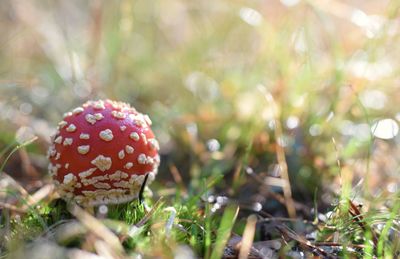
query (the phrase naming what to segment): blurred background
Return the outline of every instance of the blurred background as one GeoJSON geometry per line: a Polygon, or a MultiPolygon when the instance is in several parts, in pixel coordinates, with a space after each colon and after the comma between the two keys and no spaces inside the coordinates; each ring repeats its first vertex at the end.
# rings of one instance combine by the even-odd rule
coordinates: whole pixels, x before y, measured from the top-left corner
{"type": "Polygon", "coordinates": [[[212,192],[244,203],[255,204],[273,215],[287,215],[280,198],[286,185],[284,164],[288,167],[289,183],[298,211],[312,207],[316,199],[321,209],[333,203],[344,180],[352,186],[352,195],[368,206],[371,198],[384,198],[399,191],[399,143],[400,97],[399,87],[400,39],[399,1],[343,1],[259,0],[185,1],[181,0],[91,1],[0,1],[0,147],[3,163],[5,154],[16,145],[37,136],[39,140],[14,154],[4,168],[5,172],[23,184],[28,191],[34,191],[48,182],[46,152],[50,137],[63,113],[90,99],[108,98],[127,102],[151,116],[161,147],[162,162],[158,180],[152,186],[155,195],[173,195],[176,182],[193,192],[200,188],[202,177],[224,175],[223,179],[212,192]]]}

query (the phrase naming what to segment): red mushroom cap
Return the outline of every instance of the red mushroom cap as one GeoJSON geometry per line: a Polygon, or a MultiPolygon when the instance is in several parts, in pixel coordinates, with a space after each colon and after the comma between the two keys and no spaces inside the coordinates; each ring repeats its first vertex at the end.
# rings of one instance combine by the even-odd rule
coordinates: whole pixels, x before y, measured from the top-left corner
{"type": "Polygon", "coordinates": [[[138,112],[128,104],[107,100],[89,101],[71,112],[66,113],[63,120],[58,124],[58,128],[48,152],[49,162],[49,172],[58,188],[61,197],[68,200],[72,199],[83,205],[88,206],[103,204],[113,204],[126,202],[137,198],[146,175],[149,174],[148,180],[152,181],[156,174],[160,160],[158,155],[159,145],[150,127],[151,121],[148,116],[138,112]]]}

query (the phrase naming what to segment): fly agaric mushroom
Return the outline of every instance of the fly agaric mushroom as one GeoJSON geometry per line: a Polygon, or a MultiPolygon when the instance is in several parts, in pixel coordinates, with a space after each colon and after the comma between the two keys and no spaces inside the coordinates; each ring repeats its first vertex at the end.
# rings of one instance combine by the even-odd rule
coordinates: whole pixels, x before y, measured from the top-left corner
{"type": "Polygon", "coordinates": [[[69,200],[74,200],[84,206],[93,206],[103,204],[114,204],[128,202],[138,197],[147,178],[151,182],[156,175],[160,161],[158,153],[159,145],[150,127],[152,122],[149,117],[136,111],[136,109],[125,103],[108,100],[90,101],[64,115],[64,119],[58,124],[58,129],[52,140],[52,144],[48,151],[49,163],[49,172],[53,179],[62,198],[69,200]]]}

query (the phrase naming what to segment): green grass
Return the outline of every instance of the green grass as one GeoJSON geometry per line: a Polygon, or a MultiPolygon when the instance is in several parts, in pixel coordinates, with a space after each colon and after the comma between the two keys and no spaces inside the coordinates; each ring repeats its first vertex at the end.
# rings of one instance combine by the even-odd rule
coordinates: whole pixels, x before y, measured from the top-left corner
{"type": "Polygon", "coordinates": [[[376,121],[389,118],[399,125],[398,94],[400,58],[399,1],[300,1],[292,6],[285,1],[196,1],[164,0],[68,1],[4,1],[0,3],[0,176],[0,254],[4,257],[30,257],[47,248],[57,254],[86,252],[117,257],[140,254],[146,257],[188,257],[191,253],[203,258],[217,258],[230,252],[238,254],[249,214],[257,216],[252,254],[276,241],[281,245],[270,253],[283,257],[297,254],[368,258],[396,258],[400,255],[399,222],[399,135],[382,140],[371,128],[376,121]],[[46,154],[48,139],[64,112],[88,100],[106,98],[128,102],[152,118],[154,131],[161,145],[162,161],[157,178],[146,193],[145,204],[133,202],[108,207],[107,215],[95,213],[97,221],[73,206],[55,198],[54,191],[48,191],[52,181],[47,174],[46,154]],[[38,200],[32,199],[39,190],[49,192],[38,200]],[[24,142],[34,136],[38,137],[34,143],[24,142]],[[219,148],[209,148],[216,140],[219,148]],[[288,182],[284,174],[287,166],[288,182]]]}
{"type": "MultiPolygon", "coordinates": [[[[99,220],[119,238],[126,254],[141,253],[149,256],[166,255],[173,256],[177,246],[181,244],[190,244],[197,254],[212,258],[219,258],[223,251],[224,245],[229,237],[230,231],[237,215],[231,215],[231,209],[227,210],[221,220],[218,214],[212,215],[209,210],[204,212],[180,203],[173,204],[176,214],[172,219],[167,211],[169,207],[162,198],[152,205],[151,210],[144,208],[150,204],[140,204],[136,201],[125,204],[110,206],[106,215],[101,216],[99,220]],[[209,224],[221,226],[216,234],[209,224]],[[167,224],[170,224],[170,232],[167,233],[167,224]],[[214,250],[214,244],[219,247],[214,250]],[[211,248],[213,252],[210,257],[211,248]]],[[[11,220],[11,230],[4,238],[9,241],[4,244],[11,256],[16,250],[20,249],[21,242],[33,242],[44,239],[55,243],[61,247],[80,247],[89,241],[85,237],[89,236],[91,231],[71,214],[67,204],[61,200],[56,200],[49,204],[40,204],[40,209],[32,209],[19,220],[11,220]]]]}

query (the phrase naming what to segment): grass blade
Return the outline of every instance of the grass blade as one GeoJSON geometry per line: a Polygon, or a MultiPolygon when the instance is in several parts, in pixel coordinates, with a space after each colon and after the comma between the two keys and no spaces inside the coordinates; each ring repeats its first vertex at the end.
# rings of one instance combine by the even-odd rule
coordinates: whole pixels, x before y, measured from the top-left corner
{"type": "Polygon", "coordinates": [[[12,150],[5,159],[1,166],[0,167],[0,173],[4,171],[3,170],[6,164],[10,158],[15,152],[21,148],[30,144],[37,140],[39,138],[36,136],[32,138],[19,145],[18,145],[12,149],[12,150]]]}
{"type": "Polygon", "coordinates": [[[237,217],[239,211],[239,207],[237,206],[228,206],[225,210],[217,233],[217,237],[214,248],[211,255],[210,259],[217,259],[222,258],[223,252],[226,244],[230,236],[231,231],[237,217]]]}

